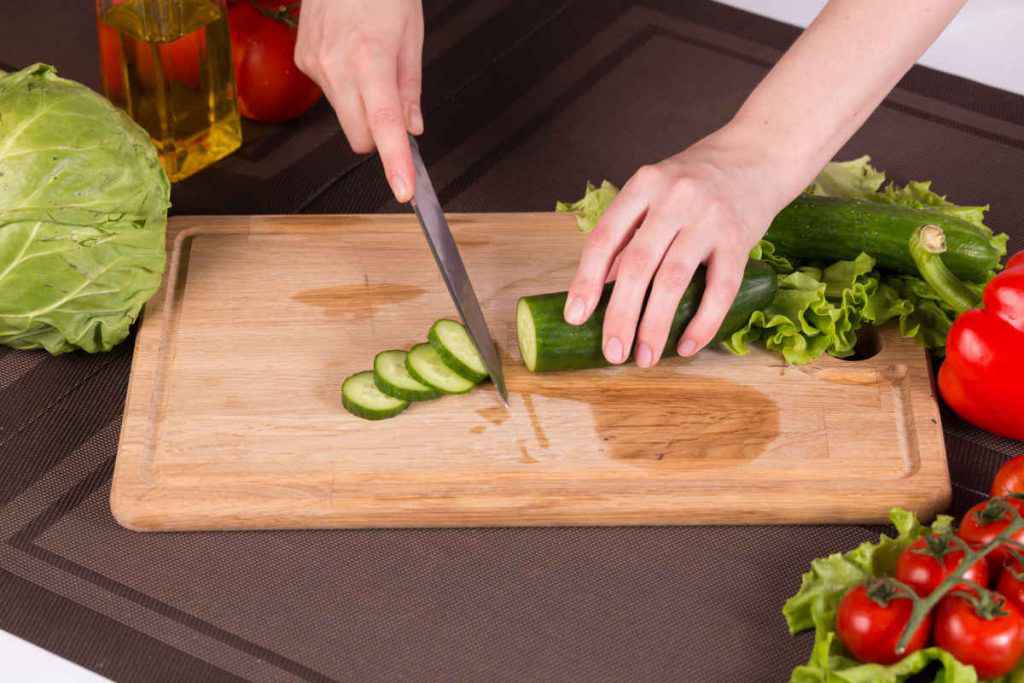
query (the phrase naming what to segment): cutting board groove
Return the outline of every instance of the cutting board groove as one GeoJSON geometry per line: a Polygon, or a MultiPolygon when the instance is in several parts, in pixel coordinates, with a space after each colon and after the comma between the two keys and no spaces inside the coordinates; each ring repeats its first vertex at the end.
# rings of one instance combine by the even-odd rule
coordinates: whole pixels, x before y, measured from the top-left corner
{"type": "Polygon", "coordinates": [[[573,272],[581,240],[568,217],[550,214],[462,214],[449,217],[506,366],[512,406],[505,410],[488,384],[471,394],[418,404],[392,421],[366,422],[342,411],[338,386],[347,375],[368,368],[376,351],[422,342],[431,321],[456,314],[412,215],[175,217],[168,226],[169,264],[164,287],[147,306],[137,340],[111,497],[113,515],[126,527],[141,530],[343,527],[878,522],[897,504],[929,517],[949,504],[950,486],[941,429],[926,356],[913,342],[883,328],[878,355],[857,362],[826,358],[806,367],[788,367],[775,355],[757,349],[745,358],[708,350],[692,360],[672,359],[649,371],[631,367],[532,376],[522,367],[515,344],[514,304],[519,296],[563,289],[573,272]]]}

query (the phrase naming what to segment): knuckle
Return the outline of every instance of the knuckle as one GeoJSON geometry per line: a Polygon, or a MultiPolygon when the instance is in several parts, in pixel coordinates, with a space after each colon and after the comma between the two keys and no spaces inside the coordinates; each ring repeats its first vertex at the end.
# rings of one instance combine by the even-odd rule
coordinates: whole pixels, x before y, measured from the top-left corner
{"type": "Polygon", "coordinates": [[[666,289],[675,293],[684,290],[688,285],[692,276],[693,268],[690,264],[680,261],[673,261],[664,264],[659,273],[659,278],[662,284],[666,289]]]}
{"type": "Polygon", "coordinates": [[[415,76],[405,76],[399,83],[399,90],[404,93],[406,97],[412,97],[419,98],[421,91],[421,80],[415,76]]]}
{"type": "Polygon", "coordinates": [[[634,175],[636,181],[643,184],[656,181],[661,178],[661,172],[656,165],[647,164],[638,168],[634,175]]]}
{"type": "Polygon", "coordinates": [[[378,107],[368,113],[368,119],[371,129],[377,129],[401,125],[402,118],[400,113],[394,107],[378,107]]]}
{"type": "Polygon", "coordinates": [[[628,246],[624,253],[620,267],[620,272],[627,276],[638,276],[649,273],[653,269],[656,259],[654,252],[648,245],[634,242],[628,246]]]}

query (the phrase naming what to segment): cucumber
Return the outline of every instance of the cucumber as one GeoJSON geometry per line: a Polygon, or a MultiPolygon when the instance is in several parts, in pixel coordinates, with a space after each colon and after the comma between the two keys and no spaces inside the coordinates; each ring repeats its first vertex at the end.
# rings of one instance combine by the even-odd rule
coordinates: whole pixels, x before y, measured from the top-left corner
{"type": "Polygon", "coordinates": [[[406,366],[411,376],[417,381],[446,394],[460,394],[469,392],[475,385],[473,381],[466,379],[455,372],[445,364],[441,357],[430,343],[421,343],[413,347],[408,353],[406,360],[406,366]]]}
{"type": "Polygon", "coordinates": [[[875,258],[880,268],[917,276],[917,269],[908,247],[909,242],[917,229],[927,224],[938,225],[946,235],[947,251],[941,255],[943,262],[958,278],[984,284],[998,267],[1002,255],[982,229],[959,218],[938,212],[860,200],[849,200],[812,196],[801,196],[784,208],[773,221],[765,237],[776,245],[779,253],[787,256],[825,261],[852,260],[863,252],[875,258]]]}
{"type": "MultiPolygon", "coordinates": [[[[564,321],[563,312],[567,296],[567,292],[562,292],[523,297],[517,303],[517,339],[521,355],[527,368],[533,372],[586,369],[609,366],[602,353],[602,332],[604,315],[614,283],[609,283],[605,287],[599,303],[594,313],[587,322],[579,326],[571,325],[564,321]]],[[[777,278],[773,269],[762,261],[748,261],[740,289],[714,341],[720,341],[747,323],[752,313],[767,306],[774,298],[777,288],[777,278]]],[[[698,308],[705,287],[705,269],[700,267],[681,300],[673,320],[663,357],[673,354],[684,329],[698,308]]]]}
{"type": "Polygon", "coordinates": [[[393,417],[403,411],[409,406],[409,402],[389,396],[378,390],[374,382],[374,373],[370,371],[364,371],[351,376],[344,381],[341,390],[343,407],[355,416],[370,420],[378,420],[393,417]]]}
{"type": "Polygon", "coordinates": [[[488,377],[486,366],[474,342],[465,327],[456,321],[445,319],[436,321],[429,331],[428,338],[430,344],[449,368],[462,377],[475,383],[479,383],[488,377]]]}
{"type": "Polygon", "coordinates": [[[373,363],[374,384],[383,393],[394,398],[407,401],[420,401],[434,399],[441,395],[439,391],[417,381],[410,375],[406,366],[407,352],[400,350],[388,350],[377,354],[373,363]]]}

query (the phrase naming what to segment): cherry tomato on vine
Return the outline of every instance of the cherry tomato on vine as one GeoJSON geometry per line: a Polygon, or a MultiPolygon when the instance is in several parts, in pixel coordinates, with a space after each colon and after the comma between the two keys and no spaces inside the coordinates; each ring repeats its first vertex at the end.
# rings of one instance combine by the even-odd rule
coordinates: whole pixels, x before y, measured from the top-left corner
{"type": "MultiPolygon", "coordinates": [[[[894,577],[911,587],[920,597],[925,597],[935,590],[943,580],[956,571],[964,558],[964,552],[949,535],[934,534],[918,539],[905,549],[898,557],[894,577]]],[[[969,567],[964,575],[964,579],[972,581],[985,587],[989,586],[989,567],[982,558],[969,567]]],[[[969,588],[967,584],[960,583],[950,590],[964,589],[969,588]]]]}
{"type": "Polygon", "coordinates": [[[1024,570],[1019,562],[1013,561],[1006,565],[999,579],[997,586],[997,590],[1011,603],[1024,613],[1024,570]]]}
{"type": "Polygon", "coordinates": [[[1018,608],[1000,594],[987,592],[980,598],[976,594],[967,596],[960,592],[950,594],[941,600],[936,611],[934,636],[936,645],[952,653],[960,662],[973,666],[981,679],[1002,677],[1015,667],[1024,651],[1024,618],[1018,608]]]}
{"type": "Polygon", "coordinates": [[[991,496],[1004,496],[1015,493],[1024,493],[1024,455],[1020,455],[1013,458],[1002,465],[995,476],[992,483],[991,492],[991,496]]]}
{"type": "MultiPolygon", "coordinates": [[[[1013,520],[1013,510],[1024,517],[1024,500],[1013,497],[995,497],[977,504],[965,514],[957,534],[972,547],[978,548],[993,541],[1013,520]]],[[[1006,562],[1012,558],[1010,548],[1004,544],[987,555],[992,577],[996,576],[1006,562]]],[[[1019,543],[1024,543],[1024,528],[1013,534],[1013,540],[1019,543]]]]}
{"type": "Polygon", "coordinates": [[[891,664],[926,645],[931,625],[931,615],[928,615],[911,637],[905,652],[897,655],[896,648],[899,640],[910,619],[913,603],[910,598],[900,594],[900,589],[888,579],[875,579],[866,583],[851,588],[840,601],[836,617],[836,630],[843,645],[857,660],[868,663],[891,664]]]}
{"type": "Polygon", "coordinates": [[[247,118],[265,122],[280,122],[299,117],[321,98],[321,89],[295,65],[293,56],[297,35],[297,20],[298,2],[262,2],[236,2],[230,6],[228,15],[233,59],[240,113],[247,118]]]}

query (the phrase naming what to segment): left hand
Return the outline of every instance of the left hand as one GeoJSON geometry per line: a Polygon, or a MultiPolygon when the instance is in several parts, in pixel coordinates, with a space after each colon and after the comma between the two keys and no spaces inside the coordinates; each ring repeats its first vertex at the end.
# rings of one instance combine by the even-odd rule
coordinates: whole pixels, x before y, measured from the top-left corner
{"type": "Polygon", "coordinates": [[[621,190],[588,237],[566,303],[565,320],[572,324],[583,324],[593,313],[613,264],[618,257],[616,284],[604,318],[603,349],[606,359],[615,365],[626,361],[636,340],[636,363],[642,367],[652,367],[662,355],[676,308],[699,263],[707,263],[707,283],[699,309],[683,334],[677,350],[683,356],[693,355],[712,340],[735,298],[749,253],[766,231],[773,217],[792,197],[788,196],[794,183],[780,180],[777,161],[731,133],[727,126],[680,153],[657,164],[640,168],[621,190]],[[650,295],[645,308],[644,299],[650,287],[650,295]]]}

